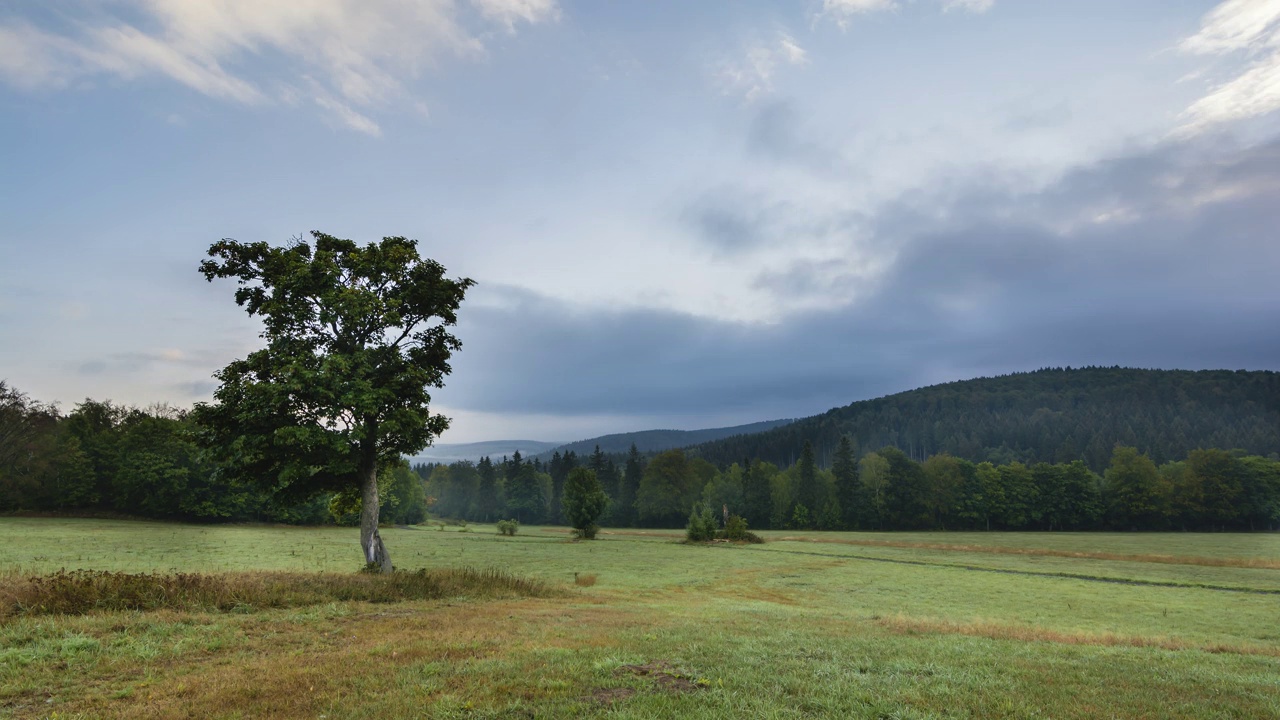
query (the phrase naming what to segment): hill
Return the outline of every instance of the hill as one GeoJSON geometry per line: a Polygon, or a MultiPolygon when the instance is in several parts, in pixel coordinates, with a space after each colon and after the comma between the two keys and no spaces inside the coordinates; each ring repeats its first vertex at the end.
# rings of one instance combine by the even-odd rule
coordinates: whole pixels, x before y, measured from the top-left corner
{"type": "Polygon", "coordinates": [[[628,452],[633,442],[640,452],[658,452],[670,449],[690,446],[731,437],[755,434],[778,428],[793,422],[793,419],[780,419],[730,427],[686,431],[664,429],[612,434],[561,445],[541,453],[537,457],[544,460],[549,459],[557,451],[563,454],[571,451],[580,456],[590,455],[598,444],[603,453],[616,454],[628,452]]]}
{"type": "Polygon", "coordinates": [[[1182,458],[1194,448],[1238,448],[1260,456],[1280,452],[1280,373],[1268,371],[1192,371],[1089,367],[1044,370],[942,384],[851,404],[762,433],[707,442],[690,449],[691,453],[722,466],[748,458],[764,460],[786,467],[796,461],[806,440],[813,442],[820,465],[828,466],[841,435],[850,435],[862,452],[894,445],[918,460],[941,452],[976,461],[1068,462],[1079,458],[1097,472],[1105,468],[1116,443],[1136,446],[1158,463],[1182,458]]]}

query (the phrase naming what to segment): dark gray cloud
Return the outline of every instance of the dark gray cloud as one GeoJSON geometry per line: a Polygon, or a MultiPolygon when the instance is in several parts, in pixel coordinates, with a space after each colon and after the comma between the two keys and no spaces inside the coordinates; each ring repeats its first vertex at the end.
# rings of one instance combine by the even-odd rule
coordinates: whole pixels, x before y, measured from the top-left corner
{"type": "MultiPolygon", "coordinates": [[[[860,399],[936,382],[1048,366],[1100,364],[1172,368],[1280,369],[1280,292],[1274,278],[1280,263],[1280,203],[1280,141],[1247,148],[1209,140],[1195,145],[1167,145],[1071,172],[1048,187],[1034,192],[975,186],[964,192],[948,187],[942,207],[937,195],[918,191],[873,220],[874,241],[895,249],[896,258],[874,287],[848,306],[793,314],[775,325],[741,324],[658,310],[591,310],[511,290],[504,305],[466,308],[459,332],[466,344],[447,392],[450,406],[482,411],[575,414],[741,413],[743,419],[804,415],[860,399]]],[[[807,261],[743,280],[783,295],[832,293],[832,283],[858,282],[807,261]]],[[[744,207],[736,220],[750,227],[756,210],[744,207]]]]}

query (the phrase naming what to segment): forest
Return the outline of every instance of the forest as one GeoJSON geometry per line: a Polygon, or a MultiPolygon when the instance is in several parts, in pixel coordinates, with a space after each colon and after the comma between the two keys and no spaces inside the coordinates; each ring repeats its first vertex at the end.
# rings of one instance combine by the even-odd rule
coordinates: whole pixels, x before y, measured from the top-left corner
{"type": "MultiPolygon", "coordinates": [[[[1280,375],[1269,372],[1198,372],[1087,368],[1048,370],[946,384],[858,403],[773,429],[658,453],[557,450],[548,460],[520,457],[384,467],[379,495],[384,523],[411,524],[435,517],[487,522],[510,517],[524,523],[559,523],[564,482],[575,467],[592,469],[611,498],[602,525],[618,527],[679,527],[697,504],[742,515],[754,529],[895,530],[1268,530],[1280,524],[1280,375]]],[[[258,484],[244,484],[225,474],[194,440],[198,430],[188,413],[165,405],[137,409],[88,399],[65,414],[0,382],[0,512],[56,512],[206,521],[254,521],[299,524],[357,524],[359,499],[330,493],[288,502],[258,484]]]]}
{"type": "Polygon", "coordinates": [[[1049,369],[942,384],[855,403],[761,433],[723,439],[699,445],[690,451],[719,466],[749,457],[788,467],[798,461],[804,442],[812,442],[820,464],[829,466],[841,438],[849,436],[858,448],[896,447],[918,461],[939,454],[995,463],[1067,463],[1078,460],[1099,474],[1108,466],[1115,444],[1136,446],[1158,464],[1180,459],[1196,448],[1237,448],[1256,455],[1280,454],[1280,373],[1269,371],[1207,371],[1151,370],[1111,367],[1049,369]]]}

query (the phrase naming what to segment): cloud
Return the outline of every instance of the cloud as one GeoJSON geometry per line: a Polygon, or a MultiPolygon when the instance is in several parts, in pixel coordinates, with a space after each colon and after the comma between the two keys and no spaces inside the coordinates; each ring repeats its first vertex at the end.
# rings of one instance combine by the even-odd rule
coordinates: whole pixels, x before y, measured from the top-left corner
{"type": "Polygon", "coordinates": [[[506,28],[508,32],[514,32],[516,23],[520,21],[530,24],[535,24],[548,20],[558,19],[560,12],[555,0],[471,0],[471,4],[487,19],[506,28]]]}
{"type": "MultiPolygon", "coordinates": [[[[854,17],[875,13],[900,10],[901,4],[898,0],[823,0],[821,8],[814,13],[814,20],[830,20],[843,30],[848,29],[854,17]]],[[[994,6],[996,0],[941,0],[942,12],[960,11],[978,14],[985,13],[994,6]]]]}
{"type": "Polygon", "coordinates": [[[943,0],[943,12],[949,12],[956,10],[978,14],[984,13],[991,9],[994,5],[995,0],[943,0]]]}
{"type": "Polygon", "coordinates": [[[1182,42],[1179,47],[1185,53],[1240,58],[1231,78],[1219,84],[1182,113],[1182,124],[1175,133],[1184,136],[1201,132],[1215,126],[1268,114],[1280,108],[1280,3],[1273,0],[1227,0],[1202,17],[1199,31],[1182,42]]]}
{"type": "Polygon", "coordinates": [[[744,58],[721,62],[715,74],[724,93],[741,95],[748,103],[772,92],[774,77],[780,68],[788,66],[800,66],[808,63],[806,51],[796,43],[792,37],[785,33],[780,33],[772,43],[756,43],[747,48],[744,58]]]}
{"type": "Polygon", "coordinates": [[[747,132],[746,147],[750,154],[781,164],[797,166],[805,170],[824,175],[847,175],[852,172],[848,159],[840,149],[823,141],[815,132],[805,126],[794,103],[789,101],[773,101],[762,104],[752,118],[747,132]]]}
{"type": "Polygon", "coordinates": [[[22,19],[0,20],[0,79],[22,89],[59,89],[76,80],[106,75],[131,80],[162,76],[213,98],[243,104],[278,103],[305,93],[342,126],[376,136],[379,127],[367,112],[397,102],[416,104],[404,82],[447,57],[477,57],[486,52],[482,38],[486,26],[499,26],[513,33],[518,23],[534,24],[557,19],[560,13],[554,0],[469,0],[481,23],[467,21],[458,0],[312,0],[302,3],[262,2],[258,0],[123,0],[110,6],[84,2],[83,20],[58,29],[40,28],[22,19]]]}
{"type": "MultiPolygon", "coordinates": [[[[813,303],[768,324],[733,322],[661,309],[585,307],[513,288],[476,288],[506,299],[465,307],[458,333],[465,345],[441,401],[460,410],[495,413],[715,417],[730,421],[806,415],[859,399],[942,381],[1049,366],[1093,364],[1197,368],[1280,368],[1280,336],[1258,330],[1280,324],[1280,302],[1270,278],[1280,261],[1280,245],[1274,238],[1280,211],[1272,200],[1280,188],[1280,141],[1240,147],[1202,140],[1168,144],[1076,169],[1042,190],[1001,189],[978,177],[960,190],[948,187],[911,193],[870,218],[871,248],[885,263],[874,277],[857,274],[838,259],[799,259],[744,279],[794,304],[794,296],[843,297],[839,303],[813,303]]],[[[833,227],[851,221],[837,213],[829,218],[769,218],[766,223],[811,223],[833,227]]],[[[749,226],[757,209],[747,204],[738,218],[749,226]]],[[[811,212],[784,206],[771,209],[772,216],[811,212]]]]}

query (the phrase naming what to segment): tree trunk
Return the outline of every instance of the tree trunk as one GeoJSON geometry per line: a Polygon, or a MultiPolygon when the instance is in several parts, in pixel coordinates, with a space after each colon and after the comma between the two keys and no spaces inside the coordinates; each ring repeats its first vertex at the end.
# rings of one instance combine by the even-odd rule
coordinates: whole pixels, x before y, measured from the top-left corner
{"type": "Polygon", "coordinates": [[[377,482],[377,467],[376,456],[369,457],[373,453],[366,453],[366,458],[361,466],[362,486],[361,531],[361,545],[364,552],[366,567],[371,570],[376,566],[381,573],[390,573],[393,569],[392,563],[378,530],[380,505],[377,482]]]}

